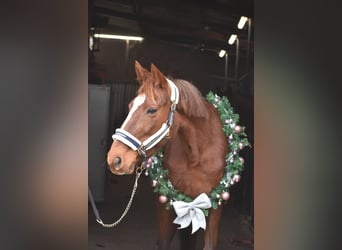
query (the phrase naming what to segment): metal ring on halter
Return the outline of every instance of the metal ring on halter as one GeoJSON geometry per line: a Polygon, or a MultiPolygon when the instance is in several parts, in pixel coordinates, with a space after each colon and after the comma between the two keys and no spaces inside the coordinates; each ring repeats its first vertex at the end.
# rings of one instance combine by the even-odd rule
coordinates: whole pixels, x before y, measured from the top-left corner
{"type": "Polygon", "coordinates": [[[139,173],[139,176],[142,172],[143,171],[146,169],[145,166],[145,162],[143,162],[143,164],[142,162],[140,166],[136,168],[136,174],[138,175],[139,173]]]}
{"type": "Polygon", "coordinates": [[[140,156],[144,159],[146,158],[146,150],[143,144],[142,146],[141,144],[140,148],[137,149],[138,152],[140,156]]]}

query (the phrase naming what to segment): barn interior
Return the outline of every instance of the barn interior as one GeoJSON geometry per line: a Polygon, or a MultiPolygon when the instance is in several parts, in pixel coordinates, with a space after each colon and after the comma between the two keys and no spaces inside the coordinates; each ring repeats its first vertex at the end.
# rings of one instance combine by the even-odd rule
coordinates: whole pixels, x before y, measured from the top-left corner
{"type": "MultiPolygon", "coordinates": [[[[240,155],[245,159],[245,168],[240,182],[230,190],[231,197],[225,205],[220,225],[218,250],[225,249],[253,249],[254,235],[253,149],[254,105],[254,43],[254,4],[252,0],[215,0],[211,1],[199,0],[172,1],[142,0],[88,0],[88,28],[89,38],[88,59],[89,119],[89,185],[102,218],[107,223],[111,223],[120,217],[130,197],[134,181],[134,176],[115,176],[107,168],[106,158],[115,129],[120,126],[127,114],[129,101],[135,96],[138,87],[134,67],[135,60],[148,70],[153,62],[165,75],[190,81],[205,95],[208,91],[227,96],[236,113],[240,114],[240,125],[245,126],[248,139],[252,146],[241,151],[240,155]],[[243,26],[238,27],[241,17],[247,17],[243,26]]],[[[149,177],[142,176],[132,205],[127,215],[117,227],[108,229],[97,224],[91,207],[89,204],[89,240],[88,249],[153,249],[157,237],[155,200],[156,196],[150,183],[149,177]]],[[[171,249],[177,249],[179,239],[175,238],[171,249]]]]}

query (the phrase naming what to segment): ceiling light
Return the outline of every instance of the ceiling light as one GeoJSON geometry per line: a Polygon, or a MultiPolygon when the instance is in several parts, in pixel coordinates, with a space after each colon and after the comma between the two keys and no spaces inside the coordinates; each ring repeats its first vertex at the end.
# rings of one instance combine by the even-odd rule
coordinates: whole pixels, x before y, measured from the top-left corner
{"type": "Polygon", "coordinates": [[[94,34],[94,37],[99,38],[112,39],[127,40],[142,41],[143,39],[143,37],[133,36],[114,35],[106,34],[94,34]]]}
{"type": "Polygon", "coordinates": [[[240,21],[239,19],[238,26],[237,24],[238,29],[243,29],[243,26],[244,28],[246,21],[247,23],[248,18],[244,16],[241,16],[240,21]]]}
{"type": "Polygon", "coordinates": [[[92,51],[94,47],[94,40],[92,36],[89,36],[89,49],[92,51]]]}
{"type": "Polygon", "coordinates": [[[228,42],[231,46],[235,41],[237,39],[237,35],[236,34],[232,34],[229,39],[228,42]]]}
{"type": "Polygon", "coordinates": [[[226,53],[226,51],[224,50],[220,50],[219,54],[219,58],[220,56],[222,58],[226,53]]]}

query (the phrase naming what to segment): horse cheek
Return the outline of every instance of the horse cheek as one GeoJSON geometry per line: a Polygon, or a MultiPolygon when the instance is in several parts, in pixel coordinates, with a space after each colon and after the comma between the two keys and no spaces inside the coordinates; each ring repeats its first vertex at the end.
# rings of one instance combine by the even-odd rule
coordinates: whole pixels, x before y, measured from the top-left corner
{"type": "Polygon", "coordinates": [[[161,127],[162,123],[158,117],[148,117],[150,118],[149,120],[146,124],[147,126],[145,128],[148,135],[151,136],[161,127]]]}

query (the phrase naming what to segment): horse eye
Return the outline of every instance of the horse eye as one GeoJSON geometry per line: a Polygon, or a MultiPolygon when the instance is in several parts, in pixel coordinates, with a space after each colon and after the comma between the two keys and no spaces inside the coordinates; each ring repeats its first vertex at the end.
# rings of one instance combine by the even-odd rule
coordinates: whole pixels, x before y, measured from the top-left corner
{"type": "Polygon", "coordinates": [[[154,114],[157,110],[153,108],[149,108],[146,113],[149,114],[154,114]]]}

